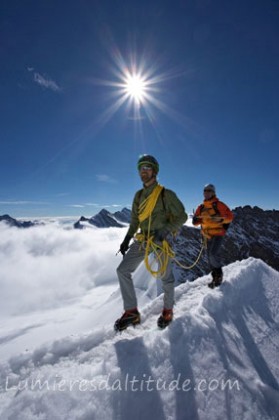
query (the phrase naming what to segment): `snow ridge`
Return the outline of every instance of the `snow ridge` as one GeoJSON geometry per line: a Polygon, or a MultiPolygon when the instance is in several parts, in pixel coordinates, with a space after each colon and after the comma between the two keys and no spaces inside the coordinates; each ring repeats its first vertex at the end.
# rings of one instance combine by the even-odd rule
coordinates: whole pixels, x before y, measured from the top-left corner
{"type": "MultiPolygon", "coordinates": [[[[168,329],[159,332],[155,325],[162,303],[161,295],[141,309],[143,323],[138,327],[129,329],[121,334],[115,334],[112,328],[113,318],[108,326],[80,335],[67,337],[44,345],[30,353],[18,355],[0,365],[1,379],[0,409],[1,419],[104,419],[130,419],[132,412],[135,419],[151,418],[166,419],[277,419],[279,388],[278,384],[279,370],[277,360],[279,344],[278,336],[279,274],[260,260],[251,258],[225,267],[224,274],[226,280],[219,289],[211,290],[206,287],[210,276],[204,276],[193,282],[180,285],[176,290],[175,320],[168,329]]],[[[119,296],[113,294],[107,303],[113,304],[119,296]]]]}

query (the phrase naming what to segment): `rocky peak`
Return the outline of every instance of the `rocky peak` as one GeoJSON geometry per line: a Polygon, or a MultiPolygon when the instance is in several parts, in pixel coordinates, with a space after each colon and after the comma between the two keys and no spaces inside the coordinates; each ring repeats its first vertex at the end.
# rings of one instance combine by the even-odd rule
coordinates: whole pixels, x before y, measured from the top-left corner
{"type": "Polygon", "coordinates": [[[7,214],[0,216],[0,222],[3,221],[9,225],[10,226],[22,228],[26,228],[34,226],[36,224],[35,222],[27,221],[20,221],[16,219],[13,218],[7,214]]]}
{"type": "MultiPolygon", "coordinates": [[[[233,209],[234,219],[225,236],[222,250],[223,264],[227,265],[237,260],[241,260],[250,257],[260,258],[273,268],[279,270],[279,210],[263,210],[258,207],[244,206],[233,209]]],[[[200,229],[184,226],[183,227],[175,242],[175,249],[178,259],[187,266],[191,265],[195,260],[201,247],[201,236],[200,229]]],[[[198,264],[191,270],[182,270],[177,267],[175,269],[179,278],[192,280],[197,277],[208,272],[208,267],[206,253],[204,252],[198,264]]]]}
{"type": "Polygon", "coordinates": [[[88,226],[89,225],[94,226],[99,228],[114,227],[126,227],[130,220],[131,211],[127,208],[123,208],[122,210],[114,213],[110,213],[107,209],[103,209],[96,215],[90,218],[86,218],[83,216],[74,224],[74,228],[82,229],[87,226],[82,222],[86,222],[88,226]]]}

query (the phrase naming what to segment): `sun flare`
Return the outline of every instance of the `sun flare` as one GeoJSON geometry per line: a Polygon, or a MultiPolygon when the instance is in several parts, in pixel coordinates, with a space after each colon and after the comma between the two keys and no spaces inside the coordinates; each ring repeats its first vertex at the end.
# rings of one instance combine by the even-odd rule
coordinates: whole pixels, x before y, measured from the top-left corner
{"type": "Polygon", "coordinates": [[[156,110],[176,120],[180,120],[182,116],[172,109],[162,100],[163,90],[160,85],[169,80],[177,77],[181,74],[176,71],[169,71],[159,72],[159,64],[148,65],[148,61],[143,57],[136,59],[134,52],[125,60],[118,47],[114,44],[110,51],[114,64],[111,71],[114,75],[114,80],[100,80],[99,83],[113,88],[114,90],[113,94],[114,100],[110,106],[106,108],[100,118],[101,123],[104,124],[124,105],[127,113],[127,118],[137,122],[148,119],[154,127],[157,115],[156,110]]]}
{"type": "Polygon", "coordinates": [[[132,75],[128,75],[126,80],[125,83],[125,91],[131,99],[132,99],[136,102],[139,103],[143,102],[144,99],[146,94],[146,84],[143,78],[136,74],[132,75]]]}

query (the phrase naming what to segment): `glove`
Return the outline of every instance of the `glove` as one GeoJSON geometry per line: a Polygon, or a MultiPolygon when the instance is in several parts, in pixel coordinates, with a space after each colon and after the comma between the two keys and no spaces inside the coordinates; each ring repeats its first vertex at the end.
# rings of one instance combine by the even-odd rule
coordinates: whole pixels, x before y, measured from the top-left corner
{"type": "Polygon", "coordinates": [[[192,222],[194,225],[200,223],[201,223],[202,219],[201,218],[197,216],[193,216],[192,221],[192,222]]]}
{"type": "Polygon", "coordinates": [[[219,216],[214,216],[210,218],[215,222],[220,223],[221,223],[225,220],[221,217],[219,216]]]}
{"type": "Polygon", "coordinates": [[[132,238],[130,235],[126,235],[123,241],[120,246],[120,251],[123,256],[124,256],[127,251],[128,251],[129,247],[129,243],[132,238]]]}
{"type": "Polygon", "coordinates": [[[157,242],[164,242],[162,241],[166,239],[166,238],[170,232],[166,229],[157,229],[159,230],[155,230],[154,235],[154,241],[157,242]]]}

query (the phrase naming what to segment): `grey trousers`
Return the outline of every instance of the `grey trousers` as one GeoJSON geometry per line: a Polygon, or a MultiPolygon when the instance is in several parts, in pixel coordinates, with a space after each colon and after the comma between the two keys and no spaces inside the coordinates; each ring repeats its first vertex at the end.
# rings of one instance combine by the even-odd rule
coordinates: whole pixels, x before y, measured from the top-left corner
{"type": "Polygon", "coordinates": [[[207,240],[207,253],[210,269],[211,270],[222,267],[221,256],[221,248],[223,240],[223,236],[213,236],[212,238],[207,240]]]}
{"type": "MultiPolygon", "coordinates": [[[[145,254],[145,250],[141,243],[135,240],[132,244],[117,269],[117,273],[118,277],[124,306],[124,310],[132,309],[137,307],[137,300],[136,296],[133,282],[132,275],[137,268],[144,259],[145,254]]],[[[175,280],[172,271],[171,264],[171,260],[169,260],[166,271],[164,275],[161,279],[162,283],[162,287],[164,294],[164,308],[169,309],[173,308],[174,302],[174,284],[175,280]]]]}

